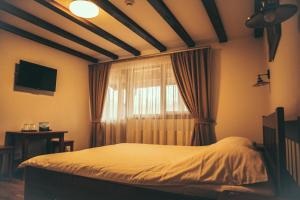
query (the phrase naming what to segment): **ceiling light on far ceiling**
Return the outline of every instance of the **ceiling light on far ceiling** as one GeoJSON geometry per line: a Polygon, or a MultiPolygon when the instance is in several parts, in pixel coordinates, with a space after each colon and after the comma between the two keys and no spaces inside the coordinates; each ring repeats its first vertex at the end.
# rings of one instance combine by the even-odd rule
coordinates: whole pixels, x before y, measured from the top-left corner
{"type": "Polygon", "coordinates": [[[69,8],[71,12],[77,16],[84,18],[91,18],[96,17],[99,13],[99,8],[96,4],[91,1],[87,0],[74,0],[69,4],[69,8]]]}

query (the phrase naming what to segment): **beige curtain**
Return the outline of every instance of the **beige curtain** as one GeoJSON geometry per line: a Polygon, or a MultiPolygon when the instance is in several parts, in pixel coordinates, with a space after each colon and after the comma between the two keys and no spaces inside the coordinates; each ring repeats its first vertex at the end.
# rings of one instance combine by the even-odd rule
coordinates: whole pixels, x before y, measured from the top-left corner
{"type": "Polygon", "coordinates": [[[104,137],[103,132],[101,128],[101,118],[103,111],[105,99],[105,97],[107,89],[108,80],[111,63],[105,63],[101,64],[94,64],[89,66],[89,80],[90,100],[91,116],[92,120],[91,135],[91,147],[93,147],[100,146],[104,144],[104,137]]]}
{"type": "Polygon", "coordinates": [[[116,63],[112,64],[109,80],[104,110],[102,118],[102,126],[105,131],[105,144],[112,144],[124,142],[133,143],[161,144],[184,145],[189,145],[191,136],[193,131],[193,120],[180,95],[176,82],[172,68],[171,60],[169,56],[160,56],[162,57],[152,58],[116,63]]]}
{"type": "Polygon", "coordinates": [[[175,53],[171,55],[172,64],[177,83],[181,94],[184,101],[188,109],[191,113],[195,120],[195,124],[192,138],[191,143],[193,145],[206,145],[212,143],[214,138],[212,130],[212,126],[213,120],[211,119],[210,106],[210,87],[209,62],[208,64],[209,59],[210,49],[201,49],[199,50],[189,51],[185,52],[175,53]]]}

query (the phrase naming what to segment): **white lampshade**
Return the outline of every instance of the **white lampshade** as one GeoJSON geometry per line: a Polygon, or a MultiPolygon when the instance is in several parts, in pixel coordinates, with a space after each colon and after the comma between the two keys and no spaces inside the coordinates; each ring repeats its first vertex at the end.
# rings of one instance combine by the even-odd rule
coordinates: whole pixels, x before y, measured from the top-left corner
{"type": "Polygon", "coordinates": [[[99,7],[94,3],[90,1],[86,0],[74,0],[69,4],[69,8],[71,12],[77,16],[84,18],[91,18],[96,17],[99,13],[99,7]]]}

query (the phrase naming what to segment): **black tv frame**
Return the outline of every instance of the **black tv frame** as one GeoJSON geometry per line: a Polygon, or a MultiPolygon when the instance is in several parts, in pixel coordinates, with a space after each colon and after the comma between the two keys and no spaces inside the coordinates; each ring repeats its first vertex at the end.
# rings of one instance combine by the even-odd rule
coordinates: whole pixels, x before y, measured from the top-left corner
{"type": "Polygon", "coordinates": [[[57,75],[57,69],[48,67],[46,66],[34,63],[23,60],[19,60],[21,61],[18,63],[16,63],[15,68],[14,86],[14,90],[19,91],[34,93],[38,93],[47,94],[53,95],[56,91],[57,75]],[[52,90],[48,90],[43,88],[37,87],[33,87],[21,85],[17,83],[18,73],[18,69],[22,63],[24,63],[28,64],[42,68],[50,69],[51,70],[55,71],[55,84],[53,88],[55,88],[52,90]]]}

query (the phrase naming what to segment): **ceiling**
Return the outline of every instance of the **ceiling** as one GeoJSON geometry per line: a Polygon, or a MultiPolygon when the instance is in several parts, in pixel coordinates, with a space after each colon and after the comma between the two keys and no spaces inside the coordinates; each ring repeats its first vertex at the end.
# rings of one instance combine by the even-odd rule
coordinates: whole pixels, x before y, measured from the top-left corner
{"type": "MultiPolygon", "coordinates": [[[[110,2],[118,8],[139,25],[170,50],[173,49],[186,48],[186,44],[183,41],[170,26],[146,0],[135,0],[134,6],[127,6],[123,0],[111,0],[110,2]]],[[[218,42],[218,38],[201,0],[164,0],[164,2],[197,45],[218,42]]],[[[33,0],[5,0],[9,3],[67,31],[76,35],[121,57],[130,57],[132,54],[116,45],[69,20],[33,0]]],[[[216,0],[216,4],[226,32],[229,41],[235,38],[242,37],[253,37],[253,30],[247,29],[244,24],[246,18],[254,12],[254,0],[248,0],[238,1],[236,0],[216,0]]],[[[158,53],[159,51],[149,43],[106,12],[100,8],[100,15],[90,20],[89,21],[140,51],[141,54],[158,53]]],[[[55,34],[12,15],[0,10],[0,16],[1,20],[12,25],[61,44],[94,57],[102,61],[110,60],[110,58],[90,49],[55,34]]],[[[70,0],[56,0],[56,2],[68,7],[70,0]]]]}

